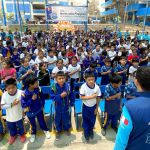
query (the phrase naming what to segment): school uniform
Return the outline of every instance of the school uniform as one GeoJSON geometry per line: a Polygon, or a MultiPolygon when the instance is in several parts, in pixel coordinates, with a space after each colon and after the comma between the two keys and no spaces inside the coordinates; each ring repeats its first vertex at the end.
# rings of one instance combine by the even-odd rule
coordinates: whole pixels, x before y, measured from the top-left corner
{"type": "MultiPolygon", "coordinates": [[[[118,121],[120,117],[121,107],[121,99],[115,99],[113,100],[105,100],[105,114],[104,124],[103,128],[106,129],[108,126],[111,120],[111,124],[112,128],[116,128],[117,126],[118,121]]],[[[121,93],[121,89],[120,87],[116,89],[113,88],[111,84],[108,84],[106,87],[104,95],[104,98],[106,99],[111,96],[115,95],[119,93],[121,93]]]]}
{"type": "Polygon", "coordinates": [[[45,102],[44,96],[43,95],[40,89],[38,88],[34,89],[34,91],[30,91],[26,88],[24,92],[21,97],[21,103],[24,110],[25,112],[26,110],[26,114],[31,124],[32,128],[31,134],[34,134],[35,135],[37,130],[35,118],[37,118],[38,121],[41,129],[44,131],[48,131],[48,129],[45,122],[43,113],[43,109],[45,102]],[[37,95],[37,99],[33,100],[32,101],[32,97],[35,93],[37,95]]]}
{"type": "MultiPolygon", "coordinates": [[[[49,64],[48,67],[48,69],[52,71],[52,70],[56,65],[57,57],[55,56],[49,57],[51,56],[47,56],[47,62],[49,63],[53,63],[53,64],[49,64]],[[55,62],[56,63],[54,63],[54,62],[55,62]]],[[[50,71],[50,73],[51,73],[51,72],[50,71]]]]}
{"type": "Polygon", "coordinates": [[[68,73],[71,73],[77,71],[75,70],[79,70],[79,71],[72,75],[70,75],[70,85],[72,88],[73,90],[74,88],[73,89],[74,86],[74,82],[78,82],[79,81],[81,68],[79,64],[75,65],[77,66],[72,66],[72,65],[71,63],[68,67],[68,73]]]}
{"type": "Polygon", "coordinates": [[[97,61],[97,66],[101,66],[101,67],[105,65],[104,61],[106,57],[99,56],[98,58],[97,56],[96,63],[97,61]]]}
{"type": "Polygon", "coordinates": [[[95,77],[95,81],[96,80],[98,76],[98,72],[95,68],[94,71],[91,71],[90,68],[88,68],[84,71],[84,75],[87,73],[93,73],[95,77]]]}
{"type": "Polygon", "coordinates": [[[15,136],[16,136],[18,132],[20,136],[24,134],[23,119],[22,113],[23,111],[22,112],[21,101],[21,97],[22,91],[17,89],[16,93],[14,95],[10,95],[7,91],[2,95],[1,106],[2,104],[2,109],[6,109],[6,121],[10,134],[10,136],[14,137],[15,136]],[[16,105],[12,107],[11,106],[11,105],[16,99],[19,100],[19,103],[16,105]]]}
{"type": "MultiPolygon", "coordinates": [[[[3,134],[4,133],[2,121],[1,122],[2,112],[0,107],[0,134],[3,134]]],[[[2,94],[2,90],[0,90],[0,105],[1,103],[1,99],[3,92],[2,94]]]]}
{"type": "Polygon", "coordinates": [[[43,73],[43,72],[39,70],[37,73],[37,77],[39,81],[39,86],[49,86],[50,84],[49,80],[50,82],[50,75],[48,70],[47,69],[45,73],[43,73]]]}
{"type": "Polygon", "coordinates": [[[2,53],[3,57],[11,58],[9,57],[11,57],[13,48],[10,46],[8,47],[4,47],[6,48],[2,49],[2,53]]]}
{"type": "MultiPolygon", "coordinates": [[[[19,70],[18,75],[19,76],[18,79],[20,80],[21,77],[26,73],[27,73],[28,70],[33,69],[29,66],[27,67],[21,66],[19,70]]],[[[26,78],[30,75],[28,75],[22,79],[22,83],[24,87],[26,86],[25,82],[26,78]]]]}
{"type": "Polygon", "coordinates": [[[55,127],[57,132],[61,132],[63,130],[68,131],[71,127],[70,109],[71,106],[74,106],[75,98],[74,94],[69,85],[70,84],[64,83],[64,85],[62,87],[57,83],[53,85],[50,93],[51,99],[53,99],[55,107],[55,118],[54,123],[55,121],[55,127]],[[68,93],[66,94],[68,95],[64,98],[63,98],[59,95],[64,92],[68,93]]]}
{"type": "Polygon", "coordinates": [[[129,95],[130,96],[135,96],[136,98],[137,92],[137,88],[134,83],[135,82],[131,82],[125,86],[125,90],[124,94],[128,101],[129,100],[131,99],[126,97],[129,95]]]}
{"type": "Polygon", "coordinates": [[[16,70],[19,71],[20,65],[20,54],[19,53],[16,55],[12,55],[11,60],[12,63],[14,63],[16,70]]]}
{"type": "MultiPolygon", "coordinates": [[[[82,126],[84,130],[84,135],[85,137],[89,137],[90,132],[94,130],[93,129],[95,124],[96,119],[96,115],[94,113],[95,110],[97,105],[97,102],[96,97],[95,99],[87,100],[83,100],[82,113],[82,117],[83,121],[82,126]]],[[[93,88],[89,87],[87,83],[85,83],[81,86],[80,91],[80,95],[83,96],[89,96],[96,93],[98,94],[98,98],[100,98],[101,94],[101,92],[99,87],[96,83],[93,88]]]]}
{"type": "MultiPolygon", "coordinates": [[[[61,69],[60,69],[56,66],[54,69],[53,67],[52,74],[56,74],[60,71],[64,71],[62,72],[67,73],[67,69],[68,68],[64,67],[61,69]]],[[[54,79],[55,84],[56,82],[56,80],[54,79]]]]}
{"type": "Polygon", "coordinates": [[[87,57],[83,60],[83,65],[85,69],[89,67],[90,65],[90,64],[94,63],[94,58],[92,56],[91,58],[87,57]]]}
{"type": "MultiPolygon", "coordinates": [[[[110,83],[109,76],[109,74],[105,74],[107,75],[100,75],[102,76],[101,85],[106,85],[110,83]]],[[[101,72],[101,73],[106,72],[110,70],[112,73],[113,71],[112,67],[108,67],[104,65],[103,67],[102,65],[101,72]]]]}
{"type": "MultiPolygon", "coordinates": [[[[116,72],[120,72],[125,70],[128,70],[128,66],[127,65],[123,66],[119,64],[119,66],[118,64],[114,71],[116,72]]],[[[122,78],[122,85],[126,85],[125,84],[127,80],[127,71],[126,72],[119,74],[122,78]]]]}

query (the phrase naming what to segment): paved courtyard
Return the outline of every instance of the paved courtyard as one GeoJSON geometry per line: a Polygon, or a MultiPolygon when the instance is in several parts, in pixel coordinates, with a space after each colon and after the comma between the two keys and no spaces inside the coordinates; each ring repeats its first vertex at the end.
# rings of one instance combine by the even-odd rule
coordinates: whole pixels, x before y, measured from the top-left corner
{"type": "MultiPolygon", "coordinates": [[[[8,142],[9,135],[7,133],[4,139],[0,144],[0,150],[45,150],[49,149],[56,150],[54,149],[73,150],[112,150],[113,148],[116,134],[115,133],[112,129],[108,129],[106,137],[102,136],[101,133],[101,129],[98,117],[97,118],[96,124],[95,127],[95,135],[94,139],[87,144],[85,142],[84,138],[82,134],[82,130],[77,131],[76,129],[74,116],[72,116],[72,127],[71,136],[68,136],[64,134],[62,134],[61,139],[58,141],[55,140],[55,135],[54,131],[50,132],[51,134],[51,138],[49,139],[45,139],[44,133],[39,129],[36,137],[36,141],[33,143],[31,143],[29,142],[30,136],[27,132],[27,140],[25,144],[20,143],[19,138],[18,138],[12,146],[9,146],[7,142],[8,142]]],[[[46,119],[48,125],[48,119],[46,119]]]]}

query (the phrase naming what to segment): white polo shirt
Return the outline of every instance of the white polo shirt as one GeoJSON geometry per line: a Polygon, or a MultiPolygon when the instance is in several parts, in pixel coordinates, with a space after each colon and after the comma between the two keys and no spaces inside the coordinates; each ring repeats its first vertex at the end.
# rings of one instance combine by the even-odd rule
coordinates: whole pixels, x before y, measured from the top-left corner
{"type": "Polygon", "coordinates": [[[14,102],[15,100],[16,99],[20,101],[19,104],[16,105],[11,108],[6,109],[6,120],[9,122],[16,122],[22,119],[23,118],[22,113],[23,111],[21,105],[21,97],[22,91],[18,89],[16,94],[13,96],[9,95],[7,91],[5,92],[4,93],[2,96],[1,104],[3,105],[8,104],[8,105],[14,102]]]}
{"type": "Polygon", "coordinates": [[[79,71],[74,74],[70,76],[71,78],[75,79],[79,78],[79,74],[81,70],[81,68],[79,64],[75,65],[77,66],[72,66],[72,65],[71,63],[68,67],[68,73],[71,73],[76,71],[79,70],[79,71]]]}
{"type": "MultiPolygon", "coordinates": [[[[100,97],[101,96],[101,92],[99,87],[96,83],[94,87],[95,88],[91,88],[86,84],[88,83],[84,83],[81,87],[80,90],[80,95],[85,96],[90,96],[96,93],[97,93],[98,96],[96,97],[100,97]]],[[[86,106],[91,107],[93,107],[97,102],[96,98],[88,100],[83,100],[83,102],[86,106]]]]}

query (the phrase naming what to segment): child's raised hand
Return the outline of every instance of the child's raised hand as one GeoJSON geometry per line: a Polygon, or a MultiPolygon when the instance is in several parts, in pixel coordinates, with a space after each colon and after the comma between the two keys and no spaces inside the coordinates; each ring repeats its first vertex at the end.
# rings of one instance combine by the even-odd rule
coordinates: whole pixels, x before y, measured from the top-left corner
{"type": "Polygon", "coordinates": [[[28,69],[28,74],[30,74],[34,72],[30,69],[29,71],[28,69]]]}
{"type": "Polygon", "coordinates": [[[13,103],[13,106],[17,105],[19,102],[18,98],[17,100],[16,98],[13,103]]]}
{"type": "Polygon", "coordinates": [[[33,94],[32,99],[32,100],[36,100],[37,99],[37,95],[35,94],[33,94]]]}
{"type": "Polygon", "coordinates": [[[91,95],[92,97],[93,98],[97,98],[98,94],[97,96],[97,93],[95,93],[91,95]]]}
{"type": "Polygon", "coordinates": [[[63,98],[67,96],[67,94],[68,93],[64,92],[62,93],[61,94],[62,99],[63,98]]]}

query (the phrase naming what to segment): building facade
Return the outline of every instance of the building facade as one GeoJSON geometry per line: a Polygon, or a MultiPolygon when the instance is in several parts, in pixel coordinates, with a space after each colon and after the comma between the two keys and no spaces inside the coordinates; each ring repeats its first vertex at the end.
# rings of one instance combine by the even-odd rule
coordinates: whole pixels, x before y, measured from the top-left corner
{"type": "Polygon", "coordinates": [[[124,23],[135,24],[139,24],[144,22],[144,18],[146,18],[145,25],[150,25],[150,0],[105,0],[105,2],[101,4],[101,6],[104,10],[105,11],[101,12],[101,16],[103,19],[104,17],[107,22],[109,21],[113,21],[114,22],[118,16],[120,22],[124,23]]]}

